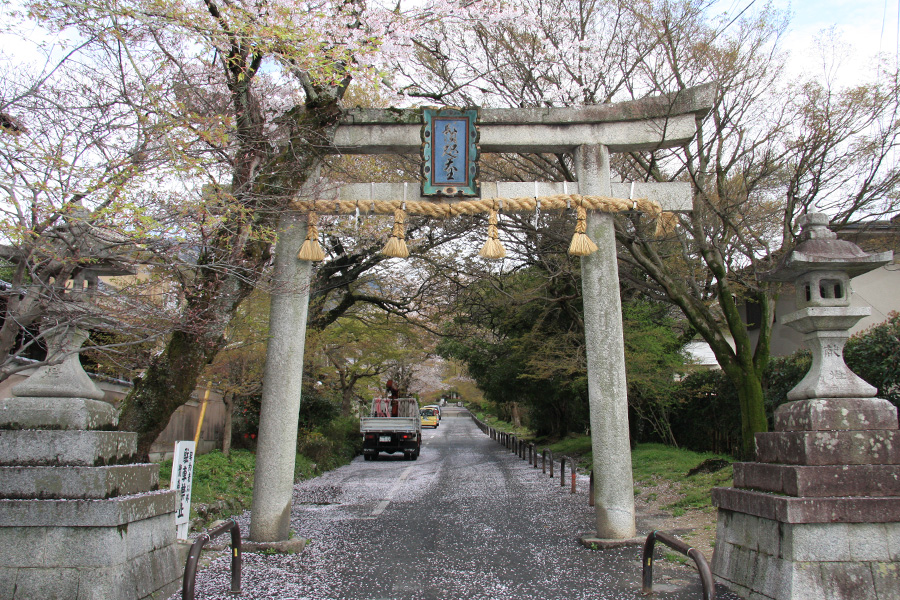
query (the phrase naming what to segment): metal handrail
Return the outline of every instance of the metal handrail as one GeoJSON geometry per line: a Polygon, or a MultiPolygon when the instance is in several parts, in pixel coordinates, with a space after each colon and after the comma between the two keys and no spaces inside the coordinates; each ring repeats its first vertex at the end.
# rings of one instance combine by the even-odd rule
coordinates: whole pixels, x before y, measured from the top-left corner
{"type": "MultiPolygon", "coordinates": [[[[481,431],[516,454],[535,468],[538,466],[538,450],[535,444],[519,439],[516,435],[500,431],[472,416],[481,431]]],[[[576,493],[577,483],[577,462],[570,456],[562,456],[560,460],[560,485],[565,487],[565,466],[567,459],[571,467],[570,471],[571,481],[571,493],[576,493]]],[[[549,453],[550,477],[554,478],[554,460],[552,450],[545,448],[541,451],[541,466],[543,475],[547,473],[547,459],[549,453]]],[[[588,493],[589,499],[589,506],[595,506],[594,491],[594,473],[592,468],[590,472],[588,493]]]]}
{"type": "Polygon", "coordinates": [[[644,544],[642,560],[642,595],[652,594],[653,590],[652,573],[654,545],[657,540],[671,548],[693,559],[697,567],[701,579],[703,600],[715,600],[715,585],[711,570],[703,554],[698,550],[689,546],[681,540],[669,534],[655,530],[650,532],[644,544]]]}
{"type": "Polygon", "coordinates": [[[241,594],[241,538],[239,525],[232,519],[228,519],[221,525],[200,535],[191,546],[184,570],[182,596],[182,600],[194,600],[194,590],[199,558],[203,546],[209,541],[230,530],[231,534],[231,595],[241,594]]]}

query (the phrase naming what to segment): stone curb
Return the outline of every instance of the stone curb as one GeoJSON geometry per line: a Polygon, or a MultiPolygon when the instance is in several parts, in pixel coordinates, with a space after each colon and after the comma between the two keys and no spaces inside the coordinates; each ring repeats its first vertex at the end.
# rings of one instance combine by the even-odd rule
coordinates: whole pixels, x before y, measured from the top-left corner
{"type": "Polygon", "coordinates": [[[104,527],[121,525],[173,512],[175,506],[177,494],[175,490],[160,490],[143,494],[99,500],[0,500],[0,527],[21,527],[25,524],[30,527],[104,527]]]}

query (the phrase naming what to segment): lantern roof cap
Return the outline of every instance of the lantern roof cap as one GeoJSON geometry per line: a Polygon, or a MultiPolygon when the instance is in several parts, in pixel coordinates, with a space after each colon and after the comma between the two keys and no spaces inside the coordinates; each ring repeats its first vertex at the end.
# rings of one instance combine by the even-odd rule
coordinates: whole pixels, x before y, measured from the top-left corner
{"type": "Polygon", "coordinates": [[[825,213],[807,213],[798,217],[797,223],[801,228],[798,245],[779,263],[778,267],[763,277],[770,281],[793,281],[806,273],[813,271],[843,271],[851,278],[873,270],[893,260],[893,251],[871,254],[867,253],[853,242],[837,239],[837,235],[828,228],[829,218],[825,213]]]}

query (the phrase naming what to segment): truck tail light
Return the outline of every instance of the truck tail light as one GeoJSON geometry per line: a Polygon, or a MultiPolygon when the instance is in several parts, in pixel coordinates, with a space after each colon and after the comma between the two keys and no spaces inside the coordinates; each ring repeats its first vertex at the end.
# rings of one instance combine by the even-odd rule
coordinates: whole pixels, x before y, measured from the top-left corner
{"type": "Polygon", "coordinates": [[[365,439],[369,440],[374,439],[375,439],[375,435],[373,434],[365,434],[365,439]]]}

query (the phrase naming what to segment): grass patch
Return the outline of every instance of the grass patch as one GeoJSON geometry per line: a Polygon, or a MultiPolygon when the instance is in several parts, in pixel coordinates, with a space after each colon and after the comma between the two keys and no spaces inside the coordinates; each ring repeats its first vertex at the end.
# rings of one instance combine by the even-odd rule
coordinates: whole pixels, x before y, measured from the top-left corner
{"type": "Polygon", "coordinates": [[[569,436],[561,440],[547,445],[553,453],[554,457],[569,456],[573,458],[577,461],[579,468],[589,471],[592,467],[593,461],[591,440],[589,436],[569,436]]]}
{"type": "Polygon", "coordinates": [[[711,453],[699,453],[658,444],[641,444],[632,452],[632,461],[635,484],[649,486],[667,482],[683,496],[678,500],[661,508],[671,510],[674,516],[681,516],[688,509],[711,510],[711,488],[716,487],[726,487],[732,485],[732,457],[711,453]],[[710,473],[702,472],[689,476],[687,472],[710,459],[727,461],[728,466],[710,473]]]}
{"type": "MultiPolygon", "coordinates": [[[[227,457],[219,450],[197,456],[195,460],[191,493],[191,519],[201,517],[210,520],[224,516],[250,506],[255,465],[255,454],[249,450],[233,449],[227,457]],[[198,513],[197,507],[203,505],[221,505],[221,509],[212,511],[202,515],[198,513]]],[[[160,479],[161,487],[168,487],[171,478],[172,460],[167,460],[160,463],[160,479]]]]}
{"type": "Polygon", "coordinates": [[[529,429],[523,426],[515,427],[512,423],[504,421],[491,414],[480,412],[474,414],[477,418],[498,431],[512,434],[522,439],[531,440],[534,436],[533,432],[529,429]]]}
{"type": "MultiPolygon", "coordinates": [[[[195,461],[191,494],[191,520],[201,518],[205,524],[235,514],[250,508],[255,465],[255,453],[242,449],[233,449],[228,457],[217,450],[196,457],[195,461]]],[[[326,471],[349,463],[353,457],[345,449],[333,455],[319,458],[320,463],[298,452],[295,462],[295,481],[302,481],[316,476],[326,471]]],[[[172,460],[160,462],[160,486],[168,489],[171,478],[172,460]]]]}
{"type": "MultiPolygon", "coordinates": [[[[677,517],[682,515],[688,510],[712,510],[711,499],[711,489],[715,487],[728,487],[732,485],[733,471],[731,465],[734,459],[726,455],[711,453],[700,453],[661,444],[640,444],[632,452],[632,466],[636,497],[642,493],[644,488],[669,482],[675,492],[681,495],[680,499],[663,507],[677,517]],[[728,466],[709,472],[701,472],[688,477],[688,472],[707,461],[724,461],[728,466]]],[[[592,468],[593,458],[590,436],[572,436],[550,443],[535,443],[539,451],[548,446],[558,460],[561,455],[571,456],[578,461],[579,468],[588,471],[592,468]]],[[[477,417],[496,429],[527,438],[530,433],[526,428],[515,428],[509,423],[501,421],[492,415],[477,413],[477,417]]],[[[657,496],[652,491],[646,498],[652,502],[657,496]]]]}
{"type": "Polygon", "coordinates": [[[688,563],[688,558],[681,554],[672,552],[666,552],[664,556],[665,560],[672,562],[678,563],[684,565],[688,563]]]}

